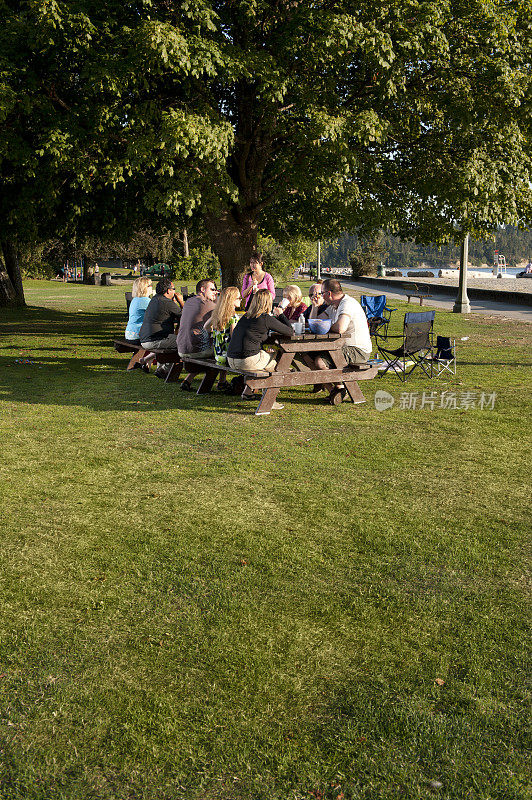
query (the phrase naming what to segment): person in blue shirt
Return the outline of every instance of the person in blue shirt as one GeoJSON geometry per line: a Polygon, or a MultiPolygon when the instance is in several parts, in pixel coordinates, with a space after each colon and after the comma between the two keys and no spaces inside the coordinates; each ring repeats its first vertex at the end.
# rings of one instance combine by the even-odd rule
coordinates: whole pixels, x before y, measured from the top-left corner
{"type": "Polygon", "coordinates": [[[147,277],[140,277],[133,282],[132,289],[132,300],[129,307],[129,316],[125,334],[125,339],[133,341],[139,341],[139,335],[144,317],[145,311],[150,301],[153,291],[151,278],[147,277]]]}

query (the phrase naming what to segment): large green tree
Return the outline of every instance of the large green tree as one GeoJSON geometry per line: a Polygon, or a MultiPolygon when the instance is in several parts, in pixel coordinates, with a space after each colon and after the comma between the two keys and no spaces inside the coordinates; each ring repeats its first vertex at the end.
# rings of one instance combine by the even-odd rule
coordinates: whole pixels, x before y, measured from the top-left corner
{"type": "Polygon", "coordinates": [[[20,256],[31,244],[55,232],[59,225],[59,219],[75,206],[88,150],[88,143],[78,116],[73,112],[84,91],[80,80],[84,58],[90,42],[90,26],[86,26],[87,18],[77,9],[59,9],[59,5],[44,2],[22,3],[0,0],[0,256],[0,305],[25,303],[19,266],[20,256]]]}
{"type": "Polygon", "coordinates": [[[454,221],[476,234],[496,224],[530,217],[530,110],[531,4],[504,0],[343,2],[235,0],[202,4],[204,28],[185,26],[176,10],[183,4],[156,1],[137,32],[145,64],[146,104],[132,100],[130,123],[141,130],[133,156],[126,152],[122,167],[151,172],[147,202],[160,213],[171,213],[178,207],[201,211],[226,279],[234,281],[247,262],[259,228],[279,239],[299,233],[309,237],[350,227],[369,232],[385,225],[399,232],[432,241],[452,236],[454,221]],[[197,159],[199,149],[181,145],[182,129],[195,125],[201,132],[206,119],[212,121],[214,140],[203,163],[197,159]],[[205,63],[183,80],[181,64],[199,50],[205,63]]]}
{"type": "MultiPolygon", "coordinates": [[[[82,133],[77,153],[89,198],[98,189],[109,201],[100,203],[100,212],[153,214],[163,217],[200,216],[221,263],[225,281],[236,282],[256,243],[259,229],[281,241],[295,234],[310,237],[352,229],[367,233],[383,227],[433,242],[452,236],[454,220],[473,233],[532,216],[530,179],[531,11],[529,0],[359,0],[355,3],[338,0],[197,0],[193,3],[162,0],[115,1],[65,0],[60,4],[36,0],[16,4],[31,15],[38,6],[44,15],[83,15],[86,43],[75,26],[48,25],[55,32],[62,27],[69,69],[55,68],[65,80],[75,80],[78,93],[68,104],[82,133]]],[[[44,67],[62,54],[44,42],[44,67]]],[[[46,88],[49,101],[63,114],[53,85],[46,88]]],[[[56,41],[58,34],[47,31],[48,41],[56,41]]]]}

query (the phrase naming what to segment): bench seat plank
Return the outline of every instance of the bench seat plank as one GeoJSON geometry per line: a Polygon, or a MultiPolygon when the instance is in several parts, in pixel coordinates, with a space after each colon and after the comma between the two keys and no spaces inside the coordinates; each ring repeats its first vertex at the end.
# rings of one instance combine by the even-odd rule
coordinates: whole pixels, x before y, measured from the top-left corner
{"type": "Polygon", "coordinates": [[[114,349],[118,352],[122,353],[127,352],[136,352],[140,347],[140,343],[129,340],[124,338],[122,339],[114,339],[113,342],[114,349]]]}
{"type": "Polygon", "coordinates": [[[228,364],[223,365],[211,359],[198,359],[190,358],[185,355],[183,358],[185,365],[190,364],[200,365],[201,366],[214,369],[225,372],[230,372],[234,374],[249,375],[255,377],[265,377],[271,374],[265,371],[257,371],[252,373],[243,371],[229,366],[228,364]]]}
{"type": "Polygon", "coordinates": [[[293,387],[292,386],[331,383],[336,383],[348,381],[370,380],[377,377],[378,371],[377,367],[366,370],[357,370],[348,366],[340,369],[318,370],[310,370],[306,372],[275,372],[265,378],[255,378],[248,375],[245,378],[246,384],[253,389],[293,387]]]}

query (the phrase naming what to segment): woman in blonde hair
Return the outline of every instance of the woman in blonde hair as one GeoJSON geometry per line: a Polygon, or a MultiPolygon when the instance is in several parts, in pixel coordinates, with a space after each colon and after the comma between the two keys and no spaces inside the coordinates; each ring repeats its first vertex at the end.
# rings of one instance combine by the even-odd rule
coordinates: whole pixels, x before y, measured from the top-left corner
{"type": "MultiPolygon", "coordinates": [[[[255,294],[247,310],[237,323],[229,343],[227,354],[227,362],[229,366],[239,370],[253,372],[259,370],[273,372],[277,361],[261,347],[267,339],[271,330],[289,338],[293,335],[293,329],[286,318],[282,313],[277,317],[271,314],[273,302],[272,296],[268,289],[260,289],[255,294]]],[[[250,389],[246,386],[242,395],[242,399],[252,399],[253,395],[250,389]]],[[[281,404],[275,404],[273,408],[279,408],[281,404]]]]}
{"type": "Polygon", "coordinates": [[[125,338],[129,340],[139,340],[139,335],[143,320],[145,311],[150,301],[153,291],[151,278],[147,277],[139,277],[133,282],[132,289],[132,300],[129,307],[129,316],[125,334],[125,338]]]}
{"type": "MultiPolygon", "coordinates": [[[[295,285],[288,285],[283,291],[283,299],[288,301],[288,303],[282,303],[280,308],[289,322],[297,322],[301,314],[303,314],[307,310],[307,306],[302,300],[302,293],[300,288],[295,285]]],[[[278,310],[277,309],[273,312],[278,315],[278,310]]]]}
{"type": "Polygon", "coordinates": [[[236,313],[236,307],[240,301],[240,290],[234,286],[230,286],[224,288],[219,296],[214,309],[210,318],[204,325],[204,329],[210,332],[213,340],[215,359],[218,363],[225,365],[227,362],[227,349],[231,336],[238,321],[238,317],[236,313]]]}
{"type": "MultiPolygon", "coordinates": [[[[224,288],[216,301],[216,305],[209,320],[204,325],[204,329],[211,333],[215,360],[222,365],[227,364],[227,348],[238,319],[236,312],[236,307],[240,302],[240,290],[236,287],[230,286],[224,288]]],[[[225,373],[221,372],[217,389],[226,390],[228,386],[225,373]]]]}

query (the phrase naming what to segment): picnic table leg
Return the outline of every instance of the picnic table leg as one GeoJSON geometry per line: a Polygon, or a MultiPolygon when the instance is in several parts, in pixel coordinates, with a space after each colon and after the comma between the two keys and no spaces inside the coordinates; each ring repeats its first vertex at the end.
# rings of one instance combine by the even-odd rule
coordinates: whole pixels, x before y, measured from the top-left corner
{"type": "Polygon", "coordinates": [[[145,356],[148,351],[144,348],[140,348],[132,357],[129,362],[126,368],[126,372],[134,369],[137,362],[141,360],[145,356]]]}
{"type": "Polygon", "coordinates": [[[264,391],[261,400],[255,412],[255,415],[265,415],[270,413],[275,402],[278,394],[280,390],[279,388],[269,388],[264,391]]]}
{"type": "Polygon", "coordinates": [[[288,372],[295,357],[296,353],[287,352],[283,352],[277,363],[275,370],[275,372],[288,372]]]}
{"type": "MultiPolygon", "coordinates": [[[[356,380],[351,379],[346,376],[343,381],[345,387],[353,403],[356,404],[367,402],[356,380]]],[[[347,365],[347,362],[342,354],[341,350],[331,351],[331,356],[337,368],[341,369],[347,365]]]]}
{"type": "Polygon", "coordinates": [[[210,392],[214,384],[219,372],[217,368],[208,367],[205,372],[205,375],[200,384],[197,391],[197,394],[205,394],[210,392]]]}
{"type": "Polygon", "coordinates": [[[183,367],[182,361],[172,363],[167,375],[165,379],[165,383],[170,382],[177,382],[183,367]]]}
{"type": "Polygon", "coordinates": [[[354,404],[358,404],[366,402],[366,399],[361,390],[357,381],[355,380],[344,380],[344,384],[346,389],[354,404]]]}
{"type": "MultiPolygon", "coordinates": [[[[264,392],[254,415],[263,415],[270,414],[280,389],[278,388],[267,388],[264,392]]],[[[296,353],[291,353],[283,352],[277,363],[275,372],[288,372],[296,353]]]]}

